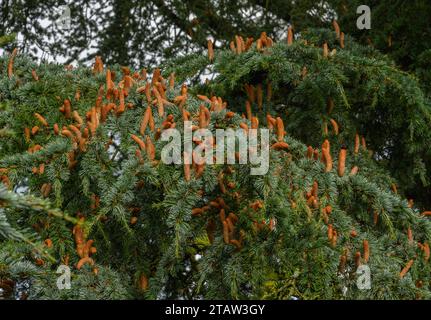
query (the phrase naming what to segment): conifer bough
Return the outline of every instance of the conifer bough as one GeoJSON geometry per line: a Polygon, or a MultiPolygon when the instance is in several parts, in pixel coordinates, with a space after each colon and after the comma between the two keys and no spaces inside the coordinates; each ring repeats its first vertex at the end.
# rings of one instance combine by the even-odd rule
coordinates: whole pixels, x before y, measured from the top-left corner
{"type": "MultiPolygon", "coordinates": [[[[430,298],[429,209],[407,201],[403,183],[397,181],[398,193],[393,192],[394,179],[386,166],[365,150],[378,148],[382,133],[375,135],[369,114],[396,101],[378,96],[375,109],[362,112],[366,101],[360,94],[353,100],[349,84],[365,75],[375,84],[375,74],[408,84],[405,90],[411,93],[412,81],[377,55],[375,59],[385,67],[371,64],[361,47],[350,40],[341,55],[328,53],[329,48],[341,49],[336,31],[329,39],[317,31],[313,36],[305,32],[295,43],[277,43],[263,33],[256,41],[236,36],[230,49],[205,53],[202,60],[191,55],[150,73],[116,66],[106,68],[98,56],[92,71],[81,67],[69,71],[58,65],[38,65],[21,55],[11,78],[7,67],[0,71],[0,96],[9,107],[0,113],[0,124],[17,134],[0,139],[0,182],[11,190],[24,182],[30,194],[41,198],[46,207],[33,200],[24,212],[22,204],[9,201],[11,195],[25,201],[1,186],[0,204],[7,220],[0,216],[0,232],[10,231],[10,225],[34,234],[39,243],[55,260],[32,255],[19,257],[41,272],[26,275],[33,279],[29,298],[55,298],[59,291],[53,285],[58,265],[67,261],[79,286],[63,293],[65,298],[149,298],[264,299],[291,298],[293,288],[300,299],[351,299],[430,298]],[[194,153],[181,150],[189,162],[165,164],[159,158],[166,143],[161,137],[164,131],[173,127],[184,134],[184,120],[192,121],[193,129],[205,128],[214,133],[218,128],[251,129],[269,128],[270,143],[269,172],[263,176],[250,176],[250,164],[198,164],[194,153]],[[209,83],[188,86],[181,84],[210,62],[220,75],[209,83]],[[364,291],[356,287],[356,269],[362,264],[368,264],[373,273],[372,289],[364,291]],[[328,135],[322,135],[322,119],[333,126],[328,135]],[[38,88],[42,82],[53,91],[41,92],[38,88]],[[322,60],[322,43],[327,43],[326,58],[322,60]],[[335,69],[334,73],[324,73],[325,65],[335,69]],[[43,76],[36,82],[31,70],[43,76]],[[301,72],[306,64],[307,75],[301,72]],[[380,219],[374,223],[375,212],[380,219]]],[[[18,245],[32,253],[30,244],[1,239],[9,244],[0,246],[0,256],[16,257],[18,245]]],[[[411,108],[420,109],[422,99],[405,99],[411,108]]],[[[407,114],[391,114],[402,129],[407,114]]],[[[2,260],[3,270],[12,277],[11,262],[2,260]]],[[[7,66],[13,58],[1,57],[2,65],[7,66]]],[[[410,159],[410,149],[406,147],[402,157],[410,159]]],[[[203,139],[193,139],[193,147],[203,143],[203,139]]],[[[379,86],[391,86],[378,77],[379,86]]],[[[419,144],[422,137],[413,133],[419,144]]],[[[219,141],[210,144],[214,149],[219,141]]]]}

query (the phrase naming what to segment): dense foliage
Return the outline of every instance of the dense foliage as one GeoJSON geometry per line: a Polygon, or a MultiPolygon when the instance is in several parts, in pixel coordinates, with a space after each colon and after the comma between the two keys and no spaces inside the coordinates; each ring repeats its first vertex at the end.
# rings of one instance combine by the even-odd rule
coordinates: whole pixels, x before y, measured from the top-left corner
{"type": "Polygon", "coordinates": [[[397,1],[391,0],[329,0],[325,1],[307,0],[296,1],[290,0],[246,0],[236,1],[202,0],[181,1],[177,0],[162,1],[146,0],[105,0],[101,1],[87,0],[27,0],[23,1],[9,0],[1,0],[0,5],[0,35],[14,32],[21,35],[20,50],[34,55],[36,51],[44,52],[44,58],[62,56],[71,61],[75,60],[88,62],[94,59],[94,55],[100,55],[110,63],[141,66],[155,65],[161,58],[165,60],[180,54],[203,50],[209,37],[216,41],[217,47],[222,48],[236,35],[259,37],[261,31],[266,31],[270,37],[278,39],[286,33],[289,23],[298,31],[311,27],[330,27],[332,19],[337,18],[346,33],[353,36],[364,44],[370,43],[379,50],[390,55],[404,70],[415,70],[422,53],[430,49],[431,29],[430,17],[431,6],[428,0],[397,1]],[[371,30],[359,30],[355,24],[359,16],[356,11],[359,5],[368,5],[371,10],[371,30]],[[70,27],[65,29],[58,23],[62,5],[68,5],[70,9],[70,27]]]}
{"type": "Polygon", "coordinates": [[[115,65],[106,68],[98,57],[93,68],[72,68],[54,64],[37,64],[24,55],[6,54],[0,60],[0,172],[3,184],[0,190],[0,285],[10,291],[14,284],[26,278],[30,283],[29,298],[200,298],[315,299],[395,299],[430,299],[430,254],[431,226],[427,209],[429,193],[425,186],[429,179],[430,104],[417,80],[373,49],[359,45],[349,37],[343,43],[332,30],[310,29],[298,40],[289,39],[278,43],[263,34],[255,42],[237,36],[230,49],[209,51],[210,56],[197,54],[170,61],[147,77],[146,72],[115,65]],[[160,161],[162,147],[168,143],[159,137],[166,128],[174,127],[183,132],[185,119],[192,120],[194,125],[211,129],[268,127],[271,131],[269,173],[259,176],[250,175],[251,164],[185,165],[167,165],[160,161]],[[61,263],[72,267],[72,289],[58,290],[56,269],[61,263]],[[356,270],[361,265],[370,266],[372,283],[370,291],[358,289],[356,270]]]}

